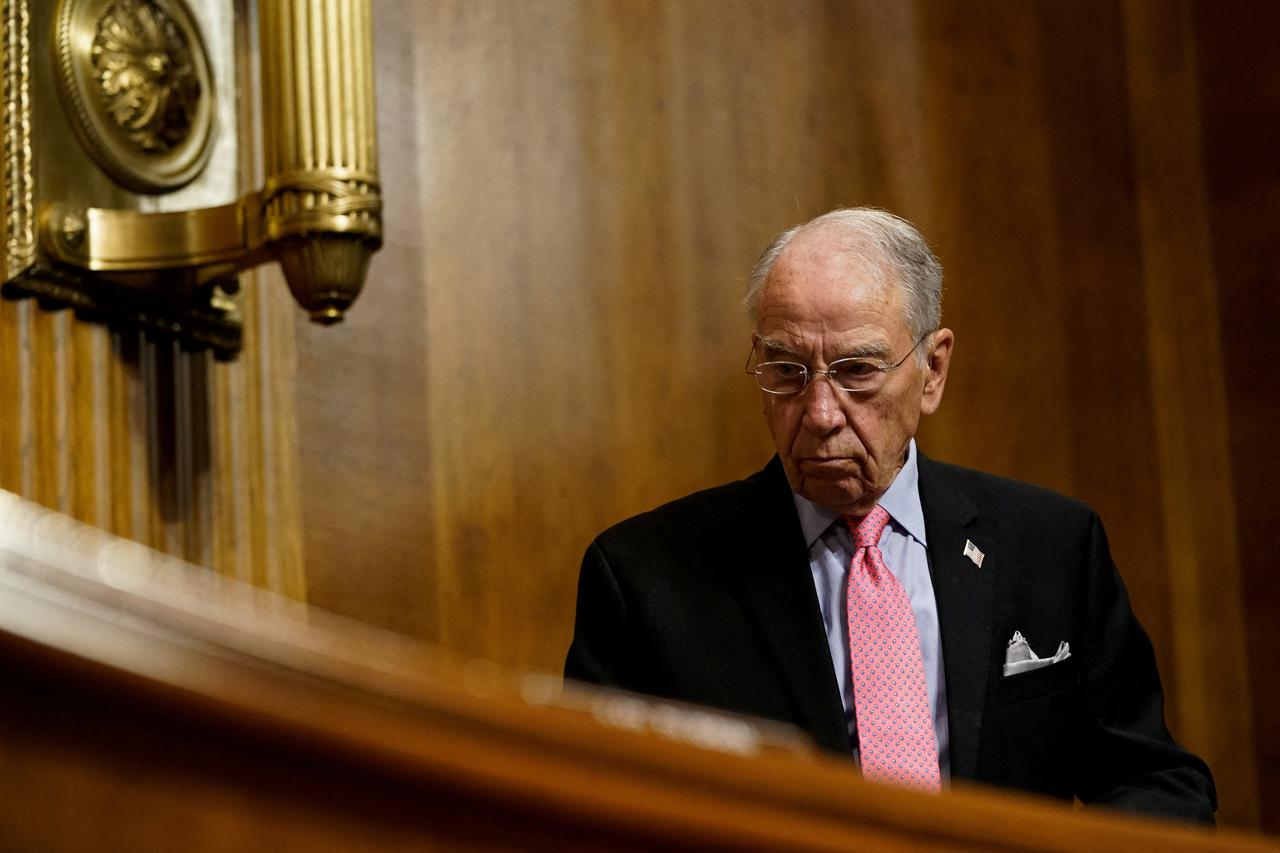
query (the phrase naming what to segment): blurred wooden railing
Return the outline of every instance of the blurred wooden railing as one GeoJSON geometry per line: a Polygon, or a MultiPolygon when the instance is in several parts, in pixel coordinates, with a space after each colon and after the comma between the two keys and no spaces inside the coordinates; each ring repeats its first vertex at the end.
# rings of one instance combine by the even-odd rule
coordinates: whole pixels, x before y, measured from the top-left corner
{"type": "Polygon", "coordinates": [[[1204,831],[1102,813],[1080,812],[1028,798],[958,786],[942,798],[864,784],[853,767],[822,754],[785,727],[620,694],[561,687],[556,676],[510,674],[479,663],[450,660],[431,648],[304,606],[165,556],[0,492],[0,851],[144,851],[496,849],[653,850],[849,850],[874,849],[1280,851],[1280,846],[1245,833],[1204,831]]]}

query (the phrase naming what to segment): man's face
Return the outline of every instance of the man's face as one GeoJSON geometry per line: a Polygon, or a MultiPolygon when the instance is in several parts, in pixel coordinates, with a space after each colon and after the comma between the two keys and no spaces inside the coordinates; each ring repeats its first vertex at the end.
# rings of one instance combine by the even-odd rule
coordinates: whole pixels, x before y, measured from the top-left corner
{"type": "MultiPolygon", "coordinates": [[[[922,415],[935,412],[941,400],[953,338],[946,328],[929,335],[920,346],[929,357],[922,368],[914,353],[898,368],[887,373],[884,385],[872,393],[850,393],[836,387],[825,377],[814,377],[798,395],[778,396],[762,392],[764,413],[792,489],[817,504],[851,515],[865,515],[892,484],[922,415]]],[[[759,360],[796,360],[818,370],[843,357],[872,357],[892,365],[908,353],[915,342],[908,327],[899,290],[889,274],[883,287],[874,267],[841,247],[831,234],[817,233],[798,236],[778,259],[761,292],[757,332],[766,342],[756,345],[759,360]]]]}

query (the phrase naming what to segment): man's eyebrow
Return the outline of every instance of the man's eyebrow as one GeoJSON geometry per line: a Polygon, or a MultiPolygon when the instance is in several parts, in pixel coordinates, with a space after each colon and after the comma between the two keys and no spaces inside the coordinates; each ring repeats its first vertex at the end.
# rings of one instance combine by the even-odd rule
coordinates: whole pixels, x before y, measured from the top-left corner
{"type": "Polygon", "coordinates": [[[869,342],[863,344],[855,345],[844,350],[840,358],[856,358],[865,359],[872,358],[885,360],[891,355],[888,345],[883,342],[869,342]]]}
{"type": "Polygon", "coordinates": [[[793,349],[789,346],[777,340],[756,334],[757,345],[767,353],[793,356],[799,359],[800,355],[793,349]]]}
{"type": "MultiPolygon", "coordinates": [[[[891,356],[891,351],[887,343],[874,341],[854,345],[842,350],[840,355],[834,360],[851,358],[887,360],[891,356]]],[[[805,358],[789,345],[778,340],[757,334],[756,339],[757,344],[763,351],[771,356],[786,356],[794,358],[801,362],[805,358]]]]}

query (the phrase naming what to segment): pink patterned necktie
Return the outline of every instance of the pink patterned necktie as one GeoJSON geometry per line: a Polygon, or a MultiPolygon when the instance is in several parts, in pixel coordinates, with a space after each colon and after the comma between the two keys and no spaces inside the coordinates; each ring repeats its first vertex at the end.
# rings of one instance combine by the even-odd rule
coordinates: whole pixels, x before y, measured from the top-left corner
{"type": "Polygon", "coordinates": [[[938,752],[931,716],[917,627],[905,589],[887,568],[877,542],[891,516],[879,505],[863,518],[843,516],[853,535],[854,554],[851,562],[846,603],[860,756],[864,778],[933,791],[941,789],[938,752]]]}

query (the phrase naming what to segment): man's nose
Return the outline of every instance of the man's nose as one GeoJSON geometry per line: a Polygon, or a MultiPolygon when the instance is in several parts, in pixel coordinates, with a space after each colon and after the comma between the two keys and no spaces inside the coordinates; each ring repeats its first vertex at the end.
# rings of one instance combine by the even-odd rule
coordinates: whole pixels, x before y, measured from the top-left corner
{"type": "Polygon", "coordinates": [[[833,385],[827,376],[821,375],[814,377],[801,393],[805,395],[803,421],[805,428],[815,434],[824,435],[840,429],[845,425],[845,416],[837,395],[845,393],[833,385]]]}

